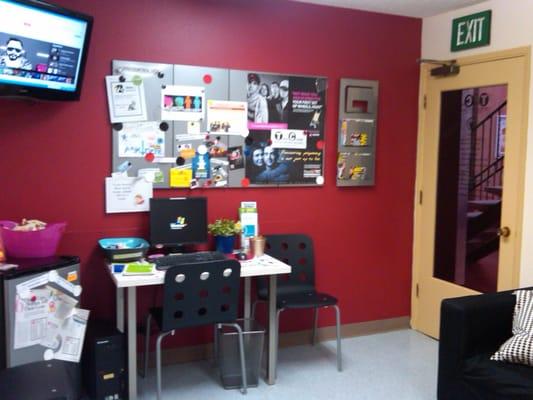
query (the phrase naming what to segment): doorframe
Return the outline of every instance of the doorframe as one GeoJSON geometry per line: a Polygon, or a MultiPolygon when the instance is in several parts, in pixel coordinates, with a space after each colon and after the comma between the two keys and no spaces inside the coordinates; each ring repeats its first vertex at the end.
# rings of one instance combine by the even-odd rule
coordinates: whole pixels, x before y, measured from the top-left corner
{"type": "MultiPolygon", "coordinates": [[[[519,192],[515,206],[517,215],[517,226],[513,228],[515,237],[513,245],[515,257],[512,273],[512,287],[518,287],[520,279],[520,265],[523,228],[523,215],[526,163],[529,109],[531,62],[530,58],[531,50],[528,46],[465,57],[456,60],[460,66],[494,61],[511,58],[524,57],[524,64],[525,72],[524,79],[525,83],[522,88],[524,101],[519,133],[519,147],[518,162],[520,166],[518,179],[519,187],[514,189],[519,192]]],[[[424,160],[424,137],[426,117],[425,100],[432,65],[422,64],[420,68],[420,74],[418,114],[417,154],[414,205],[413,227],[412,270],[411,305],[411,327],[416,329],[419,308],[418,297],[418,286],[421,270],[421,252],[423,232],[422,226],[423,184],[424,173],[422,168],[424,160]]]]}

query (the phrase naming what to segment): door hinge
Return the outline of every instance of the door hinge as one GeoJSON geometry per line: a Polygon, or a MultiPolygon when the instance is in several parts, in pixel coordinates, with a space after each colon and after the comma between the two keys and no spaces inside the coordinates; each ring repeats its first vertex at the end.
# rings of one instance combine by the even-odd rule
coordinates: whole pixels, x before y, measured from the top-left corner
{"type": "Polygon", "coordinates": [[[419,296],[419,284],[416,284],[415,290],[415,294],[418,299],[419,296]]]}
{"type": "Polygon", "coordinates": [[[421,205],[423,202],[423,192],[421,189],[419,192],[419,204],[421,205]]]}
{"type": "Polygon", "coordinates": [[[423,102],[423,108],[426,109],[427,105],[427,97],[428,96],[424,95],[423,102]]]}

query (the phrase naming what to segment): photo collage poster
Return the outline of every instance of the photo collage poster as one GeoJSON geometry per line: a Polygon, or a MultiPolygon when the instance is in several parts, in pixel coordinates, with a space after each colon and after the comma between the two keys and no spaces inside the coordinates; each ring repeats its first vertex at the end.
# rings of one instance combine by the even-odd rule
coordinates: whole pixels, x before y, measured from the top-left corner
{"type": "Polygon", "coordinates": [[[326,108],[326,90],[327,80],[323,78],[291,76],[248,72],[247,79],[248,124],[249,135],[245,143],[245,176],[252,185],[273,184],[324,184],[323,172],[324,124],[326,108]]]}

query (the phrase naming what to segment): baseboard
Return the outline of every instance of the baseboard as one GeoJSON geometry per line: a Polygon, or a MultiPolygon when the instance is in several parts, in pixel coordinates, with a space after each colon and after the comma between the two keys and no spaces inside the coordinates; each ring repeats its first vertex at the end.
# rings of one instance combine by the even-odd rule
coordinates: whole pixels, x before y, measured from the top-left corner
{"type": "MultiPolygon", "coordinates": [[[[362,336],[409,328],[409,317],[400,317],[388,319],[341,325],[341,336],[344,338],[362,336]]],[[[204,360],[212,357],[213,345],[211,343],[203,345],[166,349],[162,352],[162,361],[163,365],[204,360]]],[[[280,335],[279,342],[280,347],[286,347],[311,343],[312,329],[306,330],[283,333],[280,335]]],[[[317,342],[331,340],[336,338],[335,329],[334,325],[326,327],[319,328],[317,332],[317,342]]],[[[155,354],[150,354],[150,366],[154,367],[155,354]]]]}

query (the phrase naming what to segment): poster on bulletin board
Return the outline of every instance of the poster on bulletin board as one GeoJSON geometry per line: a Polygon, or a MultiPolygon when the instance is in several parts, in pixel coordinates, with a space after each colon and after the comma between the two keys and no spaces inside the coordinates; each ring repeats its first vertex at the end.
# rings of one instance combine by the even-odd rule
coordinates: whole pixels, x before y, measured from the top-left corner
{"type": "Polygon", "coordinates": [[[247,78],[248,122],[252,144],[249,149],[245,175],[252,184],[323,184],[323,157],[326,78],[322,78],[289,76],[248,72],[247,78]]]}

